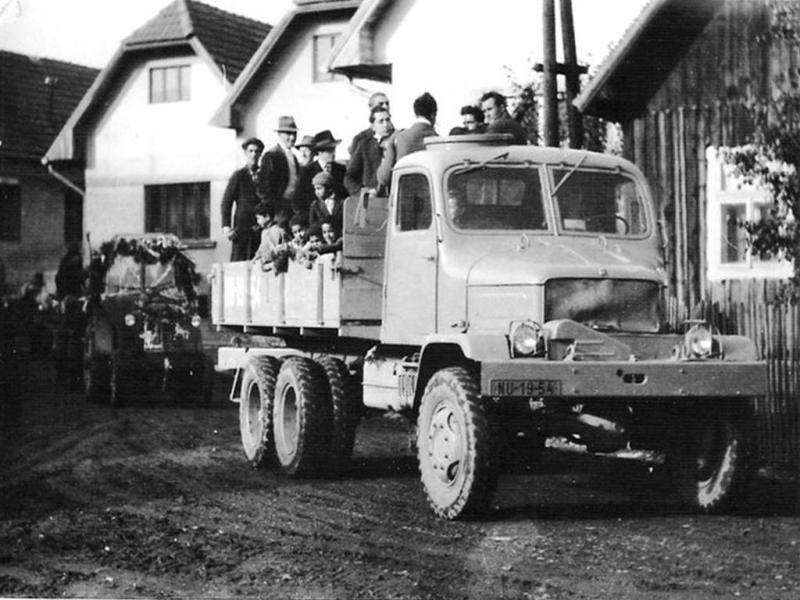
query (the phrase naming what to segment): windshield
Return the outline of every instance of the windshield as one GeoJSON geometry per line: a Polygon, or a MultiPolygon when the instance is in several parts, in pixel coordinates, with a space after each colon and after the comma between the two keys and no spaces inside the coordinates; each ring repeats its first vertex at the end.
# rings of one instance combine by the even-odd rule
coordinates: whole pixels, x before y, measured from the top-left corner
{"type": "Polygon", "coordinates": [[[178,293],[175,280],[174,261],[144,265],[144,286],[142,282],[142,264],[135,261],[133,257],[127,256],[117,256],[106,274],[106,293],[141,291],[143,287],[147,289],[155,289],[163,293],[167,290],[178,293]]]}
{"type": "Polygon", "coordinates": [[[539,172],[537,167],[483,166],[481,168],[452,173],[448,179],[446,189],[446,207],[448,220],[456,228],[462,230],[547,230],[547,224],[543,203],[539,172]]]}
{"type": "Polygon", "coordinates": [[[553,180],[555,184],[555,201],[558,208],[560,230],[567,232],[580,232],[608,234],[622,236],[639,237],[648,232],[647,220],[643,202],[637,184],[630,176],[618,172],[581,169],[563,168],[553,168],[553,180]]]}

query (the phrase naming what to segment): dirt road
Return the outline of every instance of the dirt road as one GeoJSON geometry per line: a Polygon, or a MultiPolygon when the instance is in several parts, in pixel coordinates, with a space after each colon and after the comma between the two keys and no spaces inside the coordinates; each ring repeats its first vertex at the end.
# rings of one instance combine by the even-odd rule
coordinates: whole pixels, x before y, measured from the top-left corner
{"type": "Polygon", "coordinates": [[[344,478],[288,481],[271,472],[255,472],[246,465],[239,444],[236,406],[223,404],[224,388],[217,386],[217,408],[205,409],[151,405],[116,410],[87,404],[80,395],[64,393],[54,384],[52,368],[43,362],[30,364],[24,380],[25,401],[19,421],[2,425],[0,469],[0,596],[72,597],[447,598],[661,598],[797,598],[800,593],[800,518],[791,515],[791,489],[771,481],[758,481],[751,492],[751,506],[739,516],[705,517],[687,513],[671,500],[659,473],[640,463],[547,452],[539,472],[503,476],[492,514],[484,521],[455,523],[435,519],[425,505],[403,422],[375,415],[359,427],[355,458],[344,478]]]}

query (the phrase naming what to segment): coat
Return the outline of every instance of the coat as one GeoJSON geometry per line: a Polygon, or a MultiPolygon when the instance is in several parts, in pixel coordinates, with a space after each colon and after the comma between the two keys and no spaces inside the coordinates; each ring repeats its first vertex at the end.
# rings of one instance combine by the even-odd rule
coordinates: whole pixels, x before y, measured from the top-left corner
{"type": "Polygon", "coordinates": [[[392,169],[397,161],[406,155],[424,148],[423,138],[438,135],[433,126],[427,122],[417,121],[407,129],[397,132],[387,141],[383,159],[377,173],[377,181],[380,188],[387,188],[391,180],[392,169]]]}
{"type": "Polygon", "coordinates": [[[231,175],[222,198],[221,207],[221,222],[223,227],[231,227],[238,232],[251,230],[256,223],[255,214],[255,208],[259,201],[257,194],[257,185],[246,166],[237,170],[231,175]],[[231,214],[234,203],[236,207],[235,214],[232,219],[231,214]]]}
{"type": "Polygon", "coordinates": [[[486,127],[485,133],[508,133],[512,134],[513,138],[512,144],[521,145],[525,145],[528,143],[526,130],[506,112],[486,127]]]}
{"type": "Polygon", "coordinates": [[[337,199],[332,213],[328,211],[325,201],[317,199],[311,205],[309,209],[309,227],[312,228],[319,225],[326,219],[330,219],[337,231],[341,234],[343,225],[344,216],[343,212],[344,208],[344,201],[337,199]]]}
{"type": "MultiPolygon", "coordinates": [[[[287,199],[286,189],[289,183],[290,176],[289,165],[284,149],[278,144],[262,154],[259,175],[258,190],[260,198],[270,204],[273,210],[291,210],[291,203],[294,193],[287,199]]],[[[297,186],[299,187],[300,168],[296,158],[292,156],[298,178],[297,186]]]]}
{"type": "Polygon", "coordinates": [[[364,137],[358,144],[353,152],[345,174],[345,184],[351,196],[357,196],[362,188],[377,188],[377,171],[383,158],[384,150],[374,135],[369,137],[364,137]]]}

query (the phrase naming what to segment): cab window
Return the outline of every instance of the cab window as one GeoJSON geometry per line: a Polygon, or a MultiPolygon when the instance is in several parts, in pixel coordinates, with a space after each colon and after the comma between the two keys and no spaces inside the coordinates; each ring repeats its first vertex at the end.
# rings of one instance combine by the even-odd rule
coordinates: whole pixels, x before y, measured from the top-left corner
{"type": "Polygon", "coordinates": [[[427,177],[420,173],[401,175],[398,182],[396,221],[397,228],[402,231],[426,230],[432,225],[432,207],[430,187],[427,177]]]}

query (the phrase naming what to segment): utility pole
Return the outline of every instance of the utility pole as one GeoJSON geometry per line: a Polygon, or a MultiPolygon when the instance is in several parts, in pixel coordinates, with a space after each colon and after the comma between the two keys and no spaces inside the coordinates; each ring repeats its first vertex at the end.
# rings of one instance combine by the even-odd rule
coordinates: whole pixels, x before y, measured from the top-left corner
{"type": "Polygon", "coordinates": [[[564,63],[556,62],[555,0],[543,0],[543,63],[534,65],[534,70],[543,73],[543,116],[544,142],[546,146],[559,147],[558,94],[556,76],[560,74],[566,76],[566,94],[568,126],[570,147],[579,148],[583,146],[583,129],[581,116],[572,103],[580,90],[580,75],[587,72],[587,68],[577,64],[572,6],[572,0],[559,0],[564,54],[564,63]]]}

